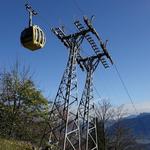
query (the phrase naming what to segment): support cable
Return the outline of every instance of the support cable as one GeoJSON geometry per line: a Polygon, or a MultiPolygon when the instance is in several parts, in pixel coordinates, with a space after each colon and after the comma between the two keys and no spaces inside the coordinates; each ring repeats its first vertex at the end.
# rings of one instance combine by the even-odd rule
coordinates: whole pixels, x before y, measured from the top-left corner
{"type": "MultiPolygon", "coordinates": [[[[135,115],[139,115],[139,113],[135,105],[134,101],[131,96],[127,87],[122,77],[120,72],[115,63],[113,64],[118,77],[123,87],[123,88],[127,95],[131,103],[135,113],[137,114],[135,115]]],[[[145,134],[147,134],[145,125],[141,119],[141,118],[138,117],[138,119],[137,117],[138,121],[141,125],[141,130],[143,130],[145,136],[145,134]]],[[[100,99],[101,99],[101,97],[97,89],[96,88],[95,86],[94,88],[95,90],[100,99]]]]}
{"type": "Polygon", "coordinates": [[[85,15],[85,11],[79,6],[81,5],[79,5],[77,0],[72,0],[78,10],[81,14],[82,15],[84,16],[85,15]]]}
{"type": "MultiPolygon", "coordinates": [[[[126,85],[117,67],[115,63],[113,64],[118,76],[120,81],[121,81],[123,87],[129,99],[136,114],[139,114],[137,109],[132,98],[126,85]]],[[[82,10],[78,3],[77,0],[73,0],[76,5],[76,6],[80,12],[84,13],[84,12],[83,8],[82,10]]],[[[94,88],[96,92],[99,97],[100,99],[101,97],[97,89],[94,87],[94,88]]]]}
{"type": "Polygon", "coordinates": [[[118,69],[115,63],[114,62],[114,67],[116,72],[123,87],[125,92],[126,92],[127,95],[129,99],[136,114],[138,114],[138,112],[133,100],[126,85],[121,75],[121,74],[118,69]]]}
{"type": "MultiPolygon", "coordinates": [[[[127,87],[121,75],[121,74],[118,69],[115,63],[114,62],[114,67],[117,74],[119,78],[119,80],[120,80],[123,87],[129,99],[136,114],[137,115],[139,115],[139,113],[135,105],[134,101],[131,96],[127,87]]],[[[141,130],[143,130],[145,136],[147,134],[145,125],[141,119],[142,118],[137,117],[138,120],[141,125],[141,130]]]]}
{"type": "MultiPolygon", "coordinates": [[[[36,11],[38,15],[36,16],[39,17],[42,21],[46,22],[44,23],[47,24],[51,29],[52,25],[53,24],[49,24],[51,23],[45,18],[41,15],[39,9],[35,8],[36,11]]],[[[28,1],[30,0],[25,0],[24,2],[26,6],[27,3],[30,7],[31,3],[28,1]]]]}

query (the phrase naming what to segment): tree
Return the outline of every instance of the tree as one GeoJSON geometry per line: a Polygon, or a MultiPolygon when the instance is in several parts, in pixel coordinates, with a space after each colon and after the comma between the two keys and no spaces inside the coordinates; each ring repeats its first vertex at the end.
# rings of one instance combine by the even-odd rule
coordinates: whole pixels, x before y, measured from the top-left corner
{"type": "Polygon", "coordinates": [[[98,142],[98,146],[99,150],[127,150],[127,148],[134,145],[135,141],[134,137],[130,129],[123,124],[122,121],[126,114],[126,112],[123,107],[124,106],[121,106],[117,108],[116,109],[112,107],[110,103],[105,100],[103,100],[101,104],[100,102],[97,109],[97,118],[98,116],[97,123],[97,128],[98,142]]]}
{"type": "Polygon", "coordinates": [[[124,106],[123,105],[119,107],[115,110],[115,114],[114,117],[115,115],[114,123],[111,130],[110,139],[111,139],[110,142],[110,150],[128,150],[128,149],[133,147],[136,143],[135,138],[132,132],[131,127],[130,129],[127,125],[126,126],[123,122],[124,117],[128,114],[127,113],[124,109],[124,106]]]}
{"type": "Polygon", "coordinates": [[[14,67],[9,71],[2,71],[0,74],[0,136],[22,140],[30,141],[34,143],[38,142],[40,139],[43,128],[42,127],[46,120],[48,116],[48,102],[44,97],[39,89],[37,89],[34,83],[30,74],[29,69],[22,68],[24,69],[21,70],[19,65],[17,62],[14,67]]]}
{"type": "Polygon", "coordinates": [[[102,103],[99,103],[97,109],[96,108],[97,118],[97,128],[98,142],[98,146],[99,150],[107,150],[110,142],[109,140],[110,140],[108,127],[110,126],[111,122],[114,117],[113,114],[114,116],[114,110],[111,105],[110,103],[105,100],[103,100],[102,103]]]}

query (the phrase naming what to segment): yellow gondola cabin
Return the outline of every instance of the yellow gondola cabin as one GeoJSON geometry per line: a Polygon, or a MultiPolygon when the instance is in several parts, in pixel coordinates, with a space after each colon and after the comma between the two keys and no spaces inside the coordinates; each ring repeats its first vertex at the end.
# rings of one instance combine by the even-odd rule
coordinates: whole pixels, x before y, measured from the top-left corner
{"type": "Polygon", "coordinates": [[[38,49],[43,48],[46,42],[46,39],[44,33],[40,28],[40,27],[36,25],[32,25],[34,26],[31,26],[22,31],[21,36],[21,42],[24,47],[29,49],[33,51],[38,49]]]}

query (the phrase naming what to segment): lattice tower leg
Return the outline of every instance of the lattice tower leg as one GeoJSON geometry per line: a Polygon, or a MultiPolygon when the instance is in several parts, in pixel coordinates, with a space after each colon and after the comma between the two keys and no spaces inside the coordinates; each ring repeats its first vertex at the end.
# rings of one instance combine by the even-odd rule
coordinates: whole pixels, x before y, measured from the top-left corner
{"type": "Polygon", "coordinates": [[[75,115],[77,110],[78,103],[77,92],[77,84],[76,67],[77,63],[76,61],[78,50],[78,49],[75,44],[76,43],[72,43],[70,50],[69,58],[66,69],[63,75],[57,94],[54,103],[50,112],[50,120],[49,124],[50,130],[51,131],[49,140],[53,145],[58,146],[58,149],[63,150],[79,150],[79,124],[77,115],[75,115]]]}
{"type": "Polygon", "coordinates": [[[86,63],[86,70],[87,72],[86,81],[83,93],[81,99],[78,111],[79,116],[80,120],[80,126],[81,142],[81,146],[82,144],[81,150],[98,150],[97,138],[97,134],[96,121],[95,110],[93,102],[93,80],[92,76],[94,71],[93,59],[89,59],[86,63]]]}

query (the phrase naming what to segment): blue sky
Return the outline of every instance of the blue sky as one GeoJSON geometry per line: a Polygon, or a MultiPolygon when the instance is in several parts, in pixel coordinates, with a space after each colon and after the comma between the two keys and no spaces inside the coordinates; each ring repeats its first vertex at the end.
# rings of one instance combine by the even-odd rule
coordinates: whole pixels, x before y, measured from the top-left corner
{"type": "MultiPolygon", "coordinates": [[[[20,43],[20,33],[28,25],[28,16],[24,6],[25,1],[18,0],[14,1],[6,0],[1,2],[0,9],[0,15],[1,21],[0,28],[1,38],[0,57],[0,70],[4,67],[9,68],[16,60],[18,58],[22,64],[30,66],[31,70],[35,73],[34,77],[38,86],[43,91],[45,95],[54,98],[66,64],[68,52],[59,40],[51,33],[50,28],[52,27],[64,25],[67,33],[75,31],[75,27],[72,22],[76,19],[82,19],[83,14],[89,16],[94,15],[96,18],[93,23],[98,32],[101,36],[103,40],[109,39],[108,48],[123,78],[134,101],[137,106],[141,103],[148,105],[150,100],[150,66],[149,68],[150,60],[150,1],[148,0],[45,0],[41,1],[33,0],[29,1],[33,8],[39,12],[38,16],[34,18],[33,22],[41,27],[45,32],[47,40],[46,46],[42,49],[34,53],[22,47],[20,43]],[[78,5],[75,5],[77,1],[78,5]],[[82,11],[79,10],[79,6],[82,11]]],[[[123,88],[116,74],[114,67],[105,70],[101,64],[95,73],[94,83],[96,88],[103,98],[108,98],[110,102],[116,105],[125,104],[130,104],[130,101],[123,88]]],[[[81,78],[79,81],[85,77],[80,73],[81,78]]],[[[96,100],[99,96],[95,94],[96,100]]]]}

